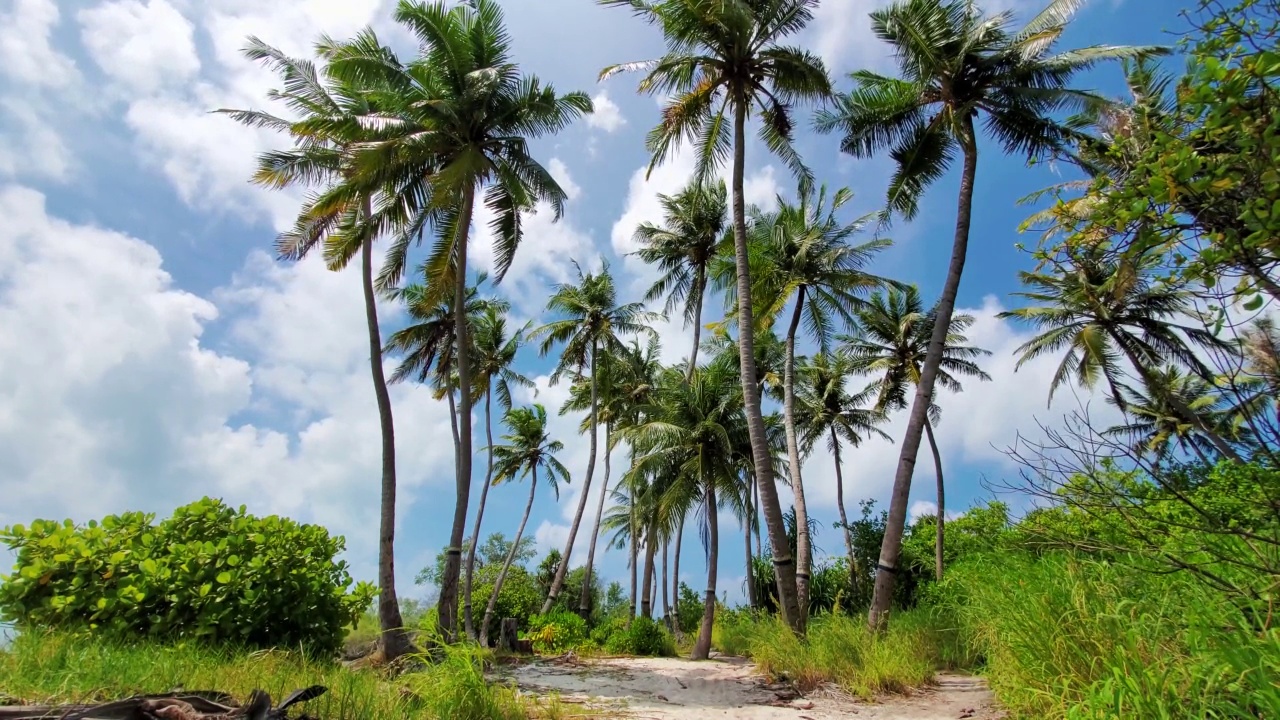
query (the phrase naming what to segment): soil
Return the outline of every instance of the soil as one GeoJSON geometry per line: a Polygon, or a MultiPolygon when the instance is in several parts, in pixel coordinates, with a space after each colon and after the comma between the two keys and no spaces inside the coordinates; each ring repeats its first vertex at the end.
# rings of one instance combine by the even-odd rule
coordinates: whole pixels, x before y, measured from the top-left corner
{"type": "Polygon", "coordinates": [[[838,718],[889,720],[993,720],[1002,717],[983,679],[968,675],[939,674],[933,685],[907,695],[886,696],[874,702],[861,702],[830,686],[802,696],[786,684],[768,682],[747,659],[722,657],[700,662],[667,658],[580,659],[570,656],[501,667],[495,671],[499,678],[515,682],[522,692],[545,698],[558,697],[560,702],[581,707],[585,713],[573,712],[578,717],[619,717],[652,720],[702,720],[712,718],[740,718],[744,720],[832,720],[838,718]]]}

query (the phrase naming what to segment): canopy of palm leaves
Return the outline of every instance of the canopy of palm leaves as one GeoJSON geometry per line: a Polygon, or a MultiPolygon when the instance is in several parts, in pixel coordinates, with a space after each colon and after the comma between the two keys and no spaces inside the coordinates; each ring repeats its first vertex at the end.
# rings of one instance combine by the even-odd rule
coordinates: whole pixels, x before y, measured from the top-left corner
{"type": "Polygon", "coordinates": [[[541,340],[540,351],[545,357],[556,345],[563,345],[558,364],[552,375],[553,382],[567,375],[577,374],[590,365],[593,356],[623,352],[623,336],[653,333],[649,326],[657,317],[645,310],[642,303],[618,304],[616,287],[606,262],[598,272],[585,274],[575,261],[576,281],[556,285],[546,309],[560,318],[535,329],[531,334],[532,338],[541,340]]]}
{"type": "Polygon", "coordinates": [[[561,441],[550,439],[545,408],[540,403],[527,407],[514,408],[505,415],[504,423],[510,430],[502,436],[503,444],[494,446],[495,468],[493,481],[495,485],[520,479],[537,471],[558,496],[559,481],[570,482],[570,473],[555,456],[565,448],[561,441]]]}
{"type": "Polygon", "coordinates": [[[802,451],[806,455],[810,454],[820,440],[826,440],[830,450],[834,451],[832,431],[843,441],[857,447],[868,437],[877,436],[892,442],[892,438],[877,427],[887,419],[883,411],[874,407],[878,389],[874,385],[855,393],[849,391],[848,386],[851,379],[858,371],[859,365],[846,351],[831,354],[819,353],[798,368],[798,381],[796,395],[796,420],[802,451]]]}
{"type": "MultiPolygon", "coordinates": [[[[411,321],[409,325],[391,334],[385,345],[384,352],[401,355],[401,360],[389,380],[394,383],[403,382],[410,379],[442,389],[456,386],[454,354],[456,346],[455,325],[452,302],[436,302],[423,284],[413,284],[388,292],[389,298],[403,302],[411,321]]],[[[506,301],[482,297],[479,293],[479,286],[485,279],[482,274],[477,284],[468,288],[466,312],[475,325],[487,312],[502,313],[510,306],[506,301]]],[[[482,389],[471,396],[476,397],[483,393],[482,389]]]]}
{"type": "Polygon", "coordinates": [[[1121,388],[1128,417],[1126,423],[1105,430],[1104,435],[1125,441],[1137,454],[1152,454],[1158,459],[1165,457],[1171,445],[1196,453],[1202,458],[1213,452],[1213,445],[1196,424],[1185,419],[1168,398],[1177,398],[1181,406],[1189,408],[1207,425],[1224,437],[1238,435],[1229,401],[1219,390],[1209,383],[1174,366],[1167,366],[1152,371],[1152,378],[1161,385],[1160,391],[1149,395],[1127,386],[1121,388]]]}
{"type": "Polygon", "coordinates": [[[1166,53],[1159,47],[1093,46],[1055,53],[1059,39],[1084,0],[1054,0],[1020,29],[1014,29],[1011,11],[985,17],[977,5],[966,0],[900,0],[871,14],[873,33],[893,47],[899,78],[862,70],[851,74],[856,89],[838,97],[835,107],[821,110],[816,124],[819,130],[843,134],[841,150],[856,157],[873,157],[887,151],[897,166],[888,188],[886,213],[899,213],[908,219],[916,215],[923,189],[943,175],[961,148],[976,147],[977,138],[970,131],[974,118],[981,116],[988,134],[1009,154],[1036,157],[1064,151],[1078,135],[1066,125],[1050,119],[1061,112],[1095,109],[1108,104],[1102,96],[1070,88],[1073,77],[1101,62],[1166,53]]]}
{"type": "Polygon", "coordinates": [[[692,184],[673,196],[659,195],[658,199],[663,209],[663,226],[644,221],[635,231],[635,240],[643,247],[632,253],[655,268],[661,275],[649,288],[643,298],[647,303],[666,297],[664,312],[670,314],[680,306],[686,323],[697,322],[696,315],[707,288],[707,269],[719,246],[724,240],[728,225],[727,189],[721,181],[704,185],[692,184]]]}
{"type": "Polygon", "coordinates": [[[505,411],[512,408],[511,387],[534,388],[534,382],[513,368],[516,355],[524,340],[524,333],[529,329],[529,323],[509,334],[506,315],[507,303],[487,299],[483,304],[480,313],[471,320],[473,331],[472,337],[475,359],[473,365],[475,373],[473,381],[478,393],[488,390],[497,396],[500,405],[505,411]]]}

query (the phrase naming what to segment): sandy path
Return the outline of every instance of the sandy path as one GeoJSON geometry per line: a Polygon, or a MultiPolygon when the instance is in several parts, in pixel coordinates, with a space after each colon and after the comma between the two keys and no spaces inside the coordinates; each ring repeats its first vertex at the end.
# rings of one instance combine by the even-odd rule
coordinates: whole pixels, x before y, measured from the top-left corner
{"type": "Polygon", "coordinates": [[[1000,716],[983,681],[975,677],[940,674],[936,686],[906,697],[894,696],[877,703],[860,703],[837,692],[821,690],[799,698],[787,686],[767,683],[749,662],[735,657],[699,662],[677,659],[622,658],[597,660],[547,660],[502,669],[498,676],[515,682],[523,691],[542,696],[557,694],[561,700],[609,716],[659,720],[701,720],[705,718],[741,718],[745,720],[829,720],[852,717],[881,720],[955,720],[961,718],[992,720],[1000,716]]]}

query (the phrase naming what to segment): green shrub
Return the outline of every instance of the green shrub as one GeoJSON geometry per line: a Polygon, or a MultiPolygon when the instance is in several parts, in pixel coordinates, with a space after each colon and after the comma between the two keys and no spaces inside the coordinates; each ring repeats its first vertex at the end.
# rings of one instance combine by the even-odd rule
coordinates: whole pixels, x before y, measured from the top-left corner
{"type": "Polygon", "coordinates": [[[704,614],[705,606],[705,595],[695,591],[681,581],[675,609],[677,625],[681,632],[688,634],[697,632],[704,614]]]}
{"type": "Polygon", "coordinates": [[[610,653],[626,655],[668,657],[674,656],[676,652],[674,639],[659,622],[649,618],[638,617],[631,621],[630,628],[623,624],[609,635],[604,644],[605,649],[610,653]]]}
{"type": "Polygon", "coordinates": [[[535,615],[530,618],[526,638],[531,640],[535,651],[544,654],[556,654],[565,652],[576,647],[588,639],[586,622],[579,615],[560,609],[555,609],[544,615],[535,615]]]}
{"type": "Polygon", "coordinates": [[[722,654],[741,657],[749,656],[751,635],[756,620],[751,610],[743,608],[727,609],[717,611],[714,622],[712,634],[712,645],[722,654]]]}
{"type": "Polygon", "coordinates": [[[0,583],[0,617],[24,629],[90,630],[122,638],[195,639],[256,647],[304,647],[316,653],[333,654],[341,645],[344,632],[370,603],[375,589],[362,582],[352,590],[346,563],[334,559],[345,548],[342,537],[331,537],[323,527],[301,524],[276,516],[258,518],[208,498],[177,509],[172,517],[154,525],[152,515],[133,511],[82,526],[37,519],[29,528],[18,525],[0,530],[0,540],[18,553],[14,571],[0,583]]]}

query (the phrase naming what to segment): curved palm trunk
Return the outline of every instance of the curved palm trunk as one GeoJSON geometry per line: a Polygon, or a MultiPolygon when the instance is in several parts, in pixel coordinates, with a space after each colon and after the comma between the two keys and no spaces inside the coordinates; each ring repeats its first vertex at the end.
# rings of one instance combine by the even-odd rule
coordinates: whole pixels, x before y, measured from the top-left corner
{"type": "Polygon", "coordinates": [[[591,607],[591,585],[593,565],[602,518],[603,509],[609,485],[611,467],[610,450],[611,422],[605,422],[605,431],[604,475],[599,497],[596,515],[590,540],[583,582],[579,600],[579,615],[585,620],[589,618],[591,607]]]}
{"type": "Polygon", "coordinates": [[[596,343],[592,341],[590,364],[591,381],[591,403],[589,453],[588,464],[578,505],[568,536],[565,549],[548,593],[540,612],[544,614],[550,611],[563,585],[569,567],[572,551],[585,509],[589,494],[596,460],[597,448],[598,389],[596,379],[596,343]]]}
{"type": "Polygon", "coordinates": [[[935,579],[940,582],[943,578],[944,560],[944,533],[945,511],[945,499],[942,463],[931,423],[926,419],[925,430],[930,446],[935,466],[937,502],[936,521],[935,554],[935,579]]]}
{"type": "Polygon", "coordinates": [[[505,559],[502,567],[497,577],[482,620],[479,632],[479,642],[482,647],[488,648],[488,632],[496,606],[498,597],[506,578],[508,571],[519,548],[520,542],[533,506],[537,485],[537,470],[536,466],[532,469],[531,488],[524,513],[513,543],[505,559]]]}
{"type": "Polygon", "coordinates": [[[868,621],[871,628],[881,631],[887,624],[900,556],[912,479],[929,407],[932,401],[934,385],[951,322],[966,257],[971,222],[972,200],[978,154],[972,119],[966,116],[963,120],[963,136],[961,140],[964,156],[951,260],[941,295],[928,349],[923,363],[899,457],[877,569],[868,621]]]}
{"type": "Polygon", "coordinates": [[[755,477],[754,472],[752,472],[749,479],[754,496],[753,513],[751,520],[753,530],[755,538],[755,547],[758,555],[763,556],[764,550],[760,529],[759,514],[760,502],[759,489],[759,485],[755,477]]]}
{"type": "MultiPolygon", "coordinates": [[[[378,607],[382,649],[387,660],[393,660],[408,652],[410,645],[401,614],[395,589],[394,556],[395,516],[397,483],[393,417],[391,403],[383,366],[382,343],[376,307],[372,267],[372,239],[366,239],[361,248],[363,292],[370,350],[371,372],[378,411],[382,444],[381,493],[378,565],[379,595],[378,607]]],[[[371,215],[370,201],[366,197],[361,210],[366,218],[371,215]]]]}
{"type": "Polygon", "coordinates": [[[691,654],[692,660],[703,660],[709,657],[714,620],[717,584],[718,548],[718,520],[717,505],[714,485],[709,484],[706,491],[706,505],[708,529],[708,553],[707,584],[704,602],[704,613],[702,618],[698,636],[691,654]]]}
{"type": "MultiPolygon", "coordinates": [[[[680,596],[680,576],[679,571],[681,556],[683,531],[685,519],[683,514],[679,520],[677,527],[677,532],[675,541],[672,578],[672,588],[673,598],[676,604],[677,610],[680,596]]],[[[674,632],[679,638],[683,630],[679,626],[678,612],[673,617],[674,632]]]]}
{"type": "Polygon", "coordinates": [[[670,627],[671,608],[670,599],[668,592],[668,588],[669,577],[668,572],[669,544],[668,539],[664,536],[662,548],[661,575],[661,589],[663,608],[663,619],[665,624],[670,627]]]}
{"type": "Polygon", "coordinates": [[[789,471],[795,502],[797,533],[797,565],[796,574],[797,598],[800,610],[800,629],[802,633],[807,625],[811,552],[808,522],[794,414],[794,388],[795,342],[802,313],[806,288],[802,285],[798,291],[792,319],[787,332],[784,371],[784,427],[789,463],[789,471]]]}
{"type": "Polygon", "coordinates": [[[835,428],[831,427],[831,437],[835,469],[838,511],[843,532],[848,557],[851,586],[856,597],[859,583],[856,565],[856,558],[852,539],[852,535],[847,517],[844,500],[843,483],[839,440],[835,428]]]}
{"type": "Polygon", "coordinates": [[[629,561],[631,586],[630,587],[630,601],[628,623],[636,617],[637,610],[638,576],[638,538],[636,516],[634,504],[634,492],[631,501],[629,539],[629,561]]]}
{"type": "Polygon", "coordinates": [[[740,373],[754,466],[773,556],[780,611],[785,621],[795,630],[800,630],[802,621],[797,592],[796,566],[791,556],[777,490],[762,411],[754,352],[754,323],[752,310],[745,213],[744,186],[746,104],[738,97],[735,102],[734,137],[734,152],[732,176],[733,233],[738,304],[740,373]]]}
{"type": "Polygon", "coordinates": [[[459,438],[456,462],[456,499],[449,546],[447,550],[438,606],[439,625],[442,635],[447,642],[456,642],[458,634],[458,582],[461,565],[461,547],[464,537],[470,490],[472,453],[471,400],[471,359],[469,349],[469,330],[466,313],[466,277],[467,249],[475,189],[473,185],[464,190],[460,217],[454,251],[456,255],[456,271],[453,306],[455,329],[455,360],[458,369],[459,403],[459,438]]]}
{"type": "MultiPolygon", "coordinates": [[[[701,322],[704,296],[700,288],[695,312],[693,343],[689,359],[689,365],[686,372],[686,383],[691,382],[696,366],[700,340],[701,322]]],[[[705,287],[705,280],[704,278],[705,270],[699,270],[697,283],[699,288],[705,287]]]]}
{"type": "Polygon", "coordinates": [[[655,529],[652,524],[646,533],[645,544],[645,559],[643,571],[643,585],[641,601],[641,616],[648,619],[652,619],[653,599],[654,564],[657,544],[654,539],[655,529]]]}
{"type": "Polygon", "coordinates": [[[491,390],[485,389],[485,406],[487,453],[487,467],[472,534],[472,538],[466,561],[464,595],[464,620],[467,636],[473,639],[477,638],[472,616],[472,594],[474,567],[482,520],[493,473],[493,447],[491,405],[491,390]]]}
{"type": "Polygon", "coordinates": [[[752,512],[752,504],[750,480],[746,489],[744,520],[743,524],[745,540],[747,590],[749,605],[753,610],[759,607],[756,585],[754,581],[754,573],[751,526],[752,512]]]}

